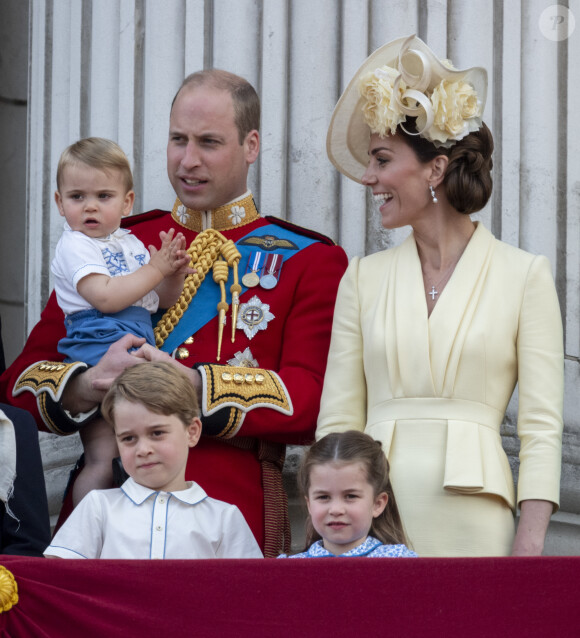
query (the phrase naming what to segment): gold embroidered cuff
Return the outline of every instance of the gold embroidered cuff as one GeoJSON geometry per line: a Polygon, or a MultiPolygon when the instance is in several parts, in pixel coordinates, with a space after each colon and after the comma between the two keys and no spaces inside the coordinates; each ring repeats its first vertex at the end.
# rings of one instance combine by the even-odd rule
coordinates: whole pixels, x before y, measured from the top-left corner
{"type": "Polygon", "coordinates": [[[50,431],[59,435],[68,435],[77,431],[97,414],[98,406],[87,413],[83,413],[74,418],[59,404],[66,385],[70,379],[88,368],[88,364],[81,362],[68,363],[49,361],[42,361],[30,365],[18,378],[13,390],[14,397],[27,390],[36,396],[38,409],[42,420],[50,431]]]}
{"type": "Polygon", "coordinates": [[[42,392],[47,392],[55,402],[60,401],[63,392],[69,379],[76,374],[88,368],[88,365],[82,362],[66,363],[50,361],[35,362],[25,370],[23,372],[17,380],[13,390],[13,395],[15,396],[25,391],[31,391],[37,398],[42,392]]]}
{"type": "Polygon", "coordinates": [[[235,435],[241,427],[246,413],[260,407],[269,408],[287,415],[293,415],[293,406],[287,389],[277,373],[259,368],[232,366],[224,366],[212,364],[199,364],[195,367],[201,373],[203,390],[202,397],[202,409],[204,428],[204,434],[229,438],[235,435]]]}

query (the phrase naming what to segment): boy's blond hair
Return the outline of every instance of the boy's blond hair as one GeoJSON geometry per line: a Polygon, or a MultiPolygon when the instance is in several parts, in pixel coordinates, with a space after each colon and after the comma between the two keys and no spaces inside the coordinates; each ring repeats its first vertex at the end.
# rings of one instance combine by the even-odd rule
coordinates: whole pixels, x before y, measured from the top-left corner
{"type": "Polygon", "coordinates": [[[189,378],[173,364],[165,362],[148,362],[135,365],[127,369],[116,378],[104,398],[101,407],[102,414],[107,421],[114,425],[114,412],[117,401],[124,400],[142,405],[150,411],[159,414],[177,416],[187,427],[200,412],[196,392],[189,378]]]}
{"type": "Polygon", "coordinates": [[[128,158],[121,148],[114,142],[105,138],[89,137],[78,141],[66,148],[61,155],[58,165],[56,179],[59,192],[63,179],[63,172],[66,167],[82,164],[104,172],[117,171],[121,173],[127,192],[133,190],[133,178],[128,158]]]}

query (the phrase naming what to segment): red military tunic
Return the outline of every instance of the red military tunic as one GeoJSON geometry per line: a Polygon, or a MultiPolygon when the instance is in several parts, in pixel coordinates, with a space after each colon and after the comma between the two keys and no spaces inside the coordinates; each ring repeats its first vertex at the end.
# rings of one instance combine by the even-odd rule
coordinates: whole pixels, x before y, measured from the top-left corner
{"type": "MultiPolygon", "coordinates": [[[[298,251],[285,251],[278,283],[273,289],[250,288],[240,296],[241,305],[257,295],[261,304],[267,304],[273,318],[250,338],[242,328],[235,331],[235,343],[231,343],[231,308],[224,328],[220,360],[217,368],[218,317],[214,317],[193,333],[188,332],[174,352],[185,366],[204,363],[204,399],[202,407],[205,435],[190,453],[185,478],[197,481],[210,496],[237,505],[244,515],[262,548],[269,539],[270,554],[281,550],[280,528],[279,511],[285,504],[280,477],[285,444],[303,444],[313,440],[329,344],[336,290],[347,263],[345,252],[325,237],[274,218],[259,217],[250,196],[208,213],[187,210],[177,203],[172,214],[158,210],[128,219],[124,225],[146,244],[159,245],[159,232],[173,227],[184,234],[189,245],[207,223],[236,243],[252,231],[256,249],[276,241],[271,225],[265,240],[261,239],[260,228],[273,224],[283,233],[311,239],[314,243],[298,251]],[[237,370],[227,362],[247,348],[263,372],[272,371],[280,393],[275,401],[268,393],[261,400],[253,397],[238,409],[226,407],[219,409],[223,378],[237,370]],[[210,408],[212,415],[205,419],[210,408]]],[[[22,373],[38,361],[62,361],[57,349],[58,340],[65,335],[63,316],[53,293],[21,354],[0,379],[0,392],[5,401],[27,409],[35,415],[40,429],[64,432],[59,423],[59,407],[51,398],[60,398],[59,388],[66,380],[43,380],[41,390],[22,373]],[[15,397],[12,393],[20,378],[20,393],[15,397]]],[[[260,396],[263,389],[250,375],[252,386],[244,385],[244,392],[260,396]]],[[[216,286],[209,271],[201,286],[216,286]]],[[[243,259],[239,265],[241,279],[247,267],[243,259]]],[[[196,296],[191,302],[195,314],[196,296]]]]}

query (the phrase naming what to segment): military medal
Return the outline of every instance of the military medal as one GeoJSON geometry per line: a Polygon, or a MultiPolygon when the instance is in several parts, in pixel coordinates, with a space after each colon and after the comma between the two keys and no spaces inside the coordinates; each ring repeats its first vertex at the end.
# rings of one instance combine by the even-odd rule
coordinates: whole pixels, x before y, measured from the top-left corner
{"type": "Polygon", "coordinates": [[[242,284],[248,288],[256,287],[260,282],[260,278],[258,274],[263,253],[260,251],[256,251],[251,253],[248,259],[248,264],[246,269],[246,273],[242,278],[242,284]]]}
{"type": "Polygon", "coordinates": [[[278,283],[282,265],[283,257],[281,254],[271,254],[266,257],[263,269],[263,273],[260,279],[260,286],[265,289],[273,289],[278,283]]]}
{"type": "Polygon", "coordinates": [[[252,271],[252,272],[246,274],[242,277],[242,281],[243,285],[249,288],[256,287],[260,282],[260,277],[256,272],[252,271]]]}

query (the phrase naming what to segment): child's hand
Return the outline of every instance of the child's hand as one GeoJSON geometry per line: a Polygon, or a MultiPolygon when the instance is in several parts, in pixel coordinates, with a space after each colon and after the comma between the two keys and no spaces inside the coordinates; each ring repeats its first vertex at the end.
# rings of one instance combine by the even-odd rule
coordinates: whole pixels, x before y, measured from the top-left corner
{"type": "Polygon", "coordinates": [[[168,232],[160,231],[161,248],[157,249],[152,245],[148,246],[151,256],[149,264],[156,268],[166,277],[177,274],[182,275],[191,274],[196,271],[189,267],[190,257],[186,251],[186,244],[184,235],[179,231],[175,236],[175,230],[171,228],[168,232]]]}

